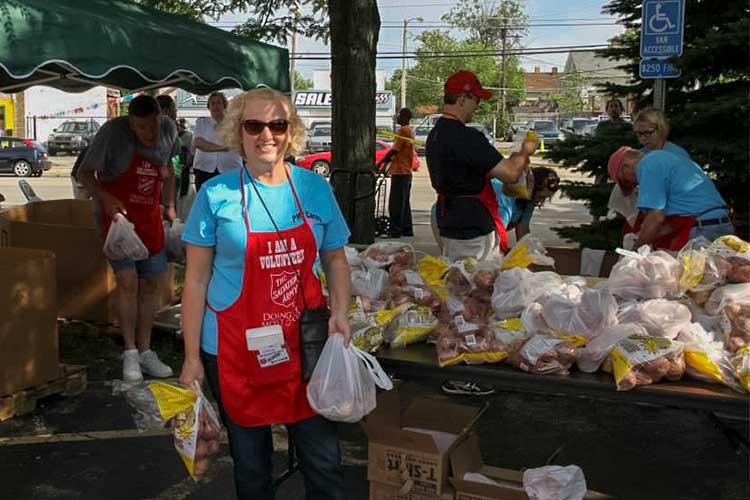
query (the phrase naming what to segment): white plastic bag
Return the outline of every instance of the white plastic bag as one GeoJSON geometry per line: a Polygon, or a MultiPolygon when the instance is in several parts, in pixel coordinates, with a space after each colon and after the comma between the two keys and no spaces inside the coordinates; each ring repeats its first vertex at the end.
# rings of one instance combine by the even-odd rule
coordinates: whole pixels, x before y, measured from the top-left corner
{"type": "Polygon", "coordinates": [[[143,260],[149,257],[149,251],[135,231],[135,227],[123,214],[119,213],[115,216],[110,226],[103,249],[105,256],[112,260],[143,260]]]}
{"type": "Polygon", "coordinates": [[[344,337],[339,333],[328,338],[307,387],[307,396],[312,409],[329,420],[353,423],[360,420],[376,407],[376,385],[386,390],[392,389],[392,383],[375,358],[351,344],[348,348],[344,348],[344,337]]]}
{"type": "Polygon", "coordinates": [[[560,466],[547,466],[525,470],[523,476],[523,487],[530,500],[582,500],[586,494],[587,488],[583,472],[580,467],[573,465],[564,467],[560,466]]]}
{"type": "Polygon", "coordinates": [[[637,253],[617,248],[617,252],[624,257],[613,267],[608,280],[608,286],[611,293],[626,300],[651,299],[669,297],[678,293],[681,267],[678,261],[665,251],[651,251],[649,247],[644,245],[638,249],[637,253]]]}
{"type": "Polygon", "coordinates": [[[587,342],[601,334],[603,330],[617,324],[617,313],[618,307],[614,297],[606,290],[597,290],[589,288],[584,288],[581,294],[571,298],[561,294],[554,294],[545,302],[542,314],[545,321],[555,335],[582,337],[580,344],[587,342]]]}
{"type": "Polygon", "coordinates": [[[351,274],[352,295],[358,295],[365,296],[371,299],[378,299],[382,294],[386,288],[389,278],[389,273],[376,267],[366,268],[352,269],[351,274]]]}
{"type": "Polygon", "coordinates": [[[550,290],[558,288],[561,284],[561,277],[555,273],[546,271],[534,273],[525,268],[512,268],[499,273],[495,281],[491,303],[497,317],[501,319],[520,316],[526,305],[531,303],[550,290]]]}
{"type": "Polygon", "coordinates": [[[178,219],[176,219],[170,223],[169,221],[163,221],[164,235],[164,246],[168,262],[181,262],[185,260],[185,247],[182,241],[182,236],[184,228],[184,224],[178,219]]]}
{"type": "Polygon", "coordinates": [[[618,317],[620,323],[637,323],[643,326],[650,336],[667,338],[671,340],[675,339],[682,330],[691,323],[692,316],[690,310],[684,305],[678,302],[664,299],[656,299],[638,303],[630,303],[621,307],[618,317]]]}
{"type": "Polygon", "coordinates": [[[634,323],[628,323],[624,324],[619,324],[609,328],[600,335],[592,340],[585,347],[578,349],[576,363],[579,370],[588,373],[592,373],[596,372],[607,357],[616,343],[633,335],[646,336],[647,332],[641,325],[634,323]]]}

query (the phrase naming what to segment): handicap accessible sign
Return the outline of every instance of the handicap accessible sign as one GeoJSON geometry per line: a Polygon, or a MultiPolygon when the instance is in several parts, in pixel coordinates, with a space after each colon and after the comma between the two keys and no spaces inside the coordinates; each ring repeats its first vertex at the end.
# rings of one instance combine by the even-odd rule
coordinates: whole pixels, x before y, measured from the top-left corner
{"type": "Polygon", "coordinates": [[[658,59],[681,56],[683,51],[684,16],[685,0],[644,0],[642,8],[641,40],[640,51],[641,57],[647,59],[658,59]]]}

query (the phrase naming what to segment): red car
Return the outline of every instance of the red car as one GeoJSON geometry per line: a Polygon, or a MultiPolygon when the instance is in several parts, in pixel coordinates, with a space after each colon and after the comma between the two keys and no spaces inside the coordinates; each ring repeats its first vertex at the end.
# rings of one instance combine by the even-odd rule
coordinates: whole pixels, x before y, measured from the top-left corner
{"type": "MultiPolygon", "coordinates": [[[[328,151],[325,152],[313,153],[297,159],[296,165],[316,172],[325,177],[328,177],[330,173],[331,158],[332,152],[328,151]]],[[[375,140],[375,161],[376,165],[391,149],[391,145],[381,140],[375,140]]],[[[417,154],[413,155],[412,170],[417,171],[420,165],[417,154]]]]}

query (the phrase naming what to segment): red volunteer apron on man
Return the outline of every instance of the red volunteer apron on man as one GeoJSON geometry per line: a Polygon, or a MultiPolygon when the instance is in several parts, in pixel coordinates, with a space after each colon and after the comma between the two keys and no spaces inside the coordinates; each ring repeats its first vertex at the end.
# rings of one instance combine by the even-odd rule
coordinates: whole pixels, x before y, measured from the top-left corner
{"type": "MultiPolygon", "coordinates": [[[[729,209],[725,206],[709,208],[697,215],[678,215],[666,216],[663,225],[669,225],[672,229],[672,233],[657,239],[651,244],[655,249],[659,249],[673,251],[679,251],[686,245],[690,238],[690,234],[698,219],[705,214],[720,209],[729,209]]],[[[640,232],[642,220],[639,213],[639,218],[636,222],[636,226],[633,232],[640,232]]]]}
{"type": "MultiPolygon", "coordinates": [[[[160,167],[139,154],[134,154],[128,169],[112,182],[102,182],[102,188],[122,202],[125,207],[127,219],[134,224],[136,232],[148,250],[150,256],[157,254],[161,251],[164,245],[164,236],[161,213],[160,200],[163,179],[160,171],[160,167]]],[[[112,219],[104,210],[102,204],[102,225],[104,238],[108,233],[112,219]]]]}
{"type": "MultiPolygon", "coordinates": [[[[499,205],[493,188],[489,179],[487,179],[481,192],[476,195],[461,195],[458,197],[465,197],[476,198],[488,212],[491,217],[500,241],[501,248],[504,253],[508,251],[508,242],[507,231],[503,222],[499,214],[499,205]]],[[[444,213],[445,194],[438,193],[438,209],[444,213]]]]}
{"type": "Polygon", "coordinates": [[[244,220],[247,240],[241,293],[238,299],[226,309],[216,312],[218,333],[218,364],[221,398],[226,412],[233,421],[245,427],[297,422],[315,415],[308,402],[306,392],[307,384],[302,380],[299,331],[299,320],[303,304],[310,308],[323,306],[325,301],[320,284],[313,271],[317,253],[316,241],[288,172],[287,176],[295,201],[304,221],[297,227],[277,232],[250,232],[244,184],[245,167],[241,168],[240,179],[244,220]],[[283,332],[283,350],[272,353],[249,349],[247,335],[253,336],[253,329],[271,325],[281,325],[283,332]],[[300,293],[304,293],[304,302],[300,293]]]}

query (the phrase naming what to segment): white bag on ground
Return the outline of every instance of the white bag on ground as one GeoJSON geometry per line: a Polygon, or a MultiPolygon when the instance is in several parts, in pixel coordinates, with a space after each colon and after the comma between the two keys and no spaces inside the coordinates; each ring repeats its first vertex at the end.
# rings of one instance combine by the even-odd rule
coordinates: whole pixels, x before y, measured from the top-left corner
{"type": "Polygon", "coordinates": [[[319,358],[307,387],[307,396],[312,409],[329,420],[353,423],[360,420],[376,407],[376,385],[386,390],[392,389],[392,383],[374,357],[360,350],[352,344],[347,348],[344,347],[344,337],[340,333],[329,337],[319,358]]]}
{"type": "Polygon", "coordinates": [[[523,487],[530,500],[583,500],[587,490],[586,482],[581,468],[575,465],[565,466],[547,466],[526,470],[523,474],[523,487]]]}
{"type": "Polygon", "coordinates": [[[103,250],[105,255],[111,260],[143,260],[149,257],[149,251],[135,231],[135,226],[122,214],[118,213],[114,218],[110,226],[105,242],[103,250]]]}

